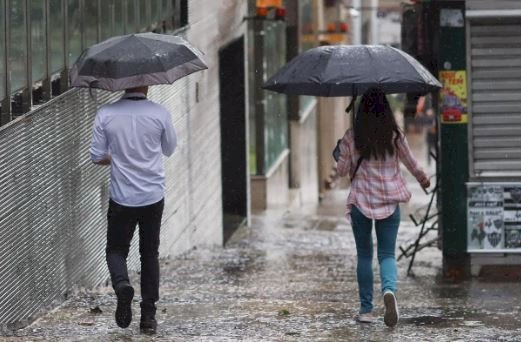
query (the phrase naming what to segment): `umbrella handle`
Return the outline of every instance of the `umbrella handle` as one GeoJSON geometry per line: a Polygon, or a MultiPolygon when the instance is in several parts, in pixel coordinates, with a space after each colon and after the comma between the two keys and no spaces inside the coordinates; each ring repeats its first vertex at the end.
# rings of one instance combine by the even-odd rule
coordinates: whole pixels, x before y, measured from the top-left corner
{"type": "Polygon", "coordinates": [[[350,103],[346,109],[345,111],[349,114],[349,113],[353,108],[355,104],[356,98],[358,97],[354,96],[353,97],[350,103]]]}
{"type": "Polygon", "coordinates": [[[92,82],[89,85],[89,94],[90,98],[94,101],[96,108],[96,112],[99,108],[99,104],[97,98],[97,94],[96,96],[93,92],[94,87],[91,86],[92,82]]]}
{"type": "Polygon", "coordinates": [[[347,112],[348,116],[352,109],[353,111],[351,119],[352,123],[352,126],[353,130],[355,126],[355,109],[354,111],[355,104],[357,97],[358,96],[354,95],[353,96],[350,103],[346,109],[346,114],[347,112]]]}

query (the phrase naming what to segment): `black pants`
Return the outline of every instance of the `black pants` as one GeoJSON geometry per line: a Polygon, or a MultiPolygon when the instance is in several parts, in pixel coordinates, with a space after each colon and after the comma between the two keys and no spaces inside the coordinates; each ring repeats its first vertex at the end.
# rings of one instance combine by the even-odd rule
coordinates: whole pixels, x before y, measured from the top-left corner
{"type": "Polygon", "coordinates": [[[155,304],[159,298],[159,270],[158,251],[160,239],[160,229],[164,203],[164,199],[151,205],[140,207],[127,207],[110,200],[107,216],[108,222],[106,254],[106,258],[114,290],[122,282],[128,282],[127,258],[132,238],[137,224],[139,225],[139,247],[141,262],[141,292],[142,300],[141,305],[142,313],[154,315],[156,310],[155,304]]]}

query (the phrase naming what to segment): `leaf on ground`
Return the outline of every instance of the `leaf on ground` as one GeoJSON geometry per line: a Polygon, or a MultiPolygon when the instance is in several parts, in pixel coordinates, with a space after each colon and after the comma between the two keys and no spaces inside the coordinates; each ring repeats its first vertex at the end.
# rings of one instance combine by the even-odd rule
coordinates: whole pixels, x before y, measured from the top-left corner
{"type": "Polygon", "coordinates": [[[97,307],[94,307],[90,309],[90,313],[95,315],[103,313],[103,312],[99,306],[95,306],[97,307]]]}
{"type": "Polygon", "coordinates": [[[82,326],[93,326],[96,324],[93,322],[89,321],[86,321],[82,322],[77,323],[82,326]]]}
{"type": "Polygon", "coordinates": [[[285,309],[281,309],[283,310],[279,310],[278,315],[281,316],[289,316],[290,314],[289,310],[285,309]]]}

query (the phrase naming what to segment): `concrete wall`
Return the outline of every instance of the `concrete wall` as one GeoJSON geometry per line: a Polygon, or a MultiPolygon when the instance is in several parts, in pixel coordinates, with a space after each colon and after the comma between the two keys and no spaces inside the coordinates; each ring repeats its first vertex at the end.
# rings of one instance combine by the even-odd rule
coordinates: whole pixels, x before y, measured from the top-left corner
{"type": "Polygon", "coordinates": [[[252,209],[255,211],[260,211],[272,208],[280,208],[288,205],[289,199],[289,188],[288,184],[289,166],[289,150],[285,150],[281,155],[272,168],[268,171],[266,175],[255,176],[251,176],[251,187],[252,209]]]}
{"type": "MultiPolygon", "coordinates": [[[[108,168],[94,165],[90,160],[88,152],[92,125],[98,106],[118,100],[120,93],[97,92],[97,102],[93,101],[86,90],[71,89],[29,113],[0,128],[0,158],[4,163],[0,179],[3,185],[0,191],[0,214],[2,224],[0,234],[0,258],[4,265],[0,274],[0,332],[15,329],[28,323],[44,311],[56,306],[76,287],[90,288],[104,282],[110,277],[105,262],[106,221],[109,176],[108,168]]],[[[181,253],[197,245],[221,245],[223,237],[220,132],[219,50],[238,37],[245,36],[244,17],[247,5],[241,0],[212,1],[192,0],[190,4],[190,25],[182,34],[204,52],[209,69],[182,79],[172,85],[155,86],[150,89],[150,98],[164,105],[172,114],[179,141],[175,155],[165,160],[167,190],[161,237],[160,255],[164,257],[181,253]]],[[[129,256],[129,269],[136,270],[140,267],[136,233],[129,256]]]]}
{"type": "Polygon", "coordinates": [[[319,159],[320,192],[323,193],[327,188],[328,184],[332,179],[333,171],[336,164],[332,156],[332,151],[336,145],[338,139],[341,139],[344,134],[346,129],[350,126],[350,115],[345,113],[345,109],[348,105],[348,98],[319,98],[318,134],[319,146],[318,144],[319,159]]]}
{"type": "Polygon", "coordinates": [[[319,196],[318,155],[317,147],[318,143],[317,118],[317,105],[315,102],[299,120],[290,120],[291,142],[291,188],[297,191],[297,199],[300,204],[307,204],[318,203],[319,196]]]}
{"type": "Polygon", "coordinates": [[[240,0],[213,1],[201,0],[192,0],[189,4],[189,27],[186,33],[187,39],[204,52],[209,69],[200,73],[189,76],[178,89],[177,103],[173,105],[175,125],[180,139],[180,149],[172,159],[167,162],[167,182],[168,190],[163,229],[163,238],[161,248],[161,256],[181,253],[194,246],[202,244],[217,245],[222,244],[222,207],[221,184],[219,80],[219,49],[246,33],[246,25],[243,21],[248,5],[240,0]]]}

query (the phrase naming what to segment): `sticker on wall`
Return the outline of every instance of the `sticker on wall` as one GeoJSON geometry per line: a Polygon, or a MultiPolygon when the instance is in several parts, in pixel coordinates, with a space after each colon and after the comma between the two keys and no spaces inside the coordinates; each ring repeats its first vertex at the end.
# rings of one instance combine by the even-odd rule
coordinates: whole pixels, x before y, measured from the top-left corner
{"type": "Polygon", "coordinates": [[[505,207],[512,208],[521,208],[521,187],[505,187],[505,207]]]}
{"type": "Polygon", "coordinates": [[[468,247],[471,249],[489,249],[502,248],[503,224],[503,215],[504,193],[503,188],[499,186],[478,186],[469,188],[468,203],[468,247]]]}
{"type": "Polygon", "coordinates": [[[521,248],[521,187],[504,187],[504,207],[505,241],[505,248],[521,248]]]}
{"type": "Polygon", "coordinates": [[[488,208],[473,208],[468,210],[469,236],[469,241],[468,245],[469,249],[477,249],[484,250],[499,249],[503,248],[504,224],[502,216],[503,216],[502,208],[496,208],[492,209],[488,208]]]}
{"type": "Polygon", "coordinates": [[[458,9],[441,9],[440,14],[440,26],[443,27],[464,27],[464,19],[462,10],[458,9]]]}
{"type": "Polygon", "coordinates": [[[491,210],[485,210],[484,229],[486,236],[483,246],[483,248],[488,249],[494,249],[503,247],[502,241],[504,232],[503,227],[504,227],[503,220],[503,212],[502,208],[491,210]]]}
{"type": "Polygon", "coordinates": [[[468,228],[469,226],[468,247],[470,249],[483,249],[483,245],[486,234],[484,228],[484,214],[481,210],[469,209],[468,214],[468,228]]]}
{"type": "Polygon", "coordinates": [[[469,189],[469,196],[468,198],[472,207],[502,207],[504,200],[504,192],[503,187],[499,186],[490,185],[486,186],[486,185],[473,187],[469,189]]]}
{"type": "Polygon", "coordinates": [[[467,208],[468,228],[467,226],[468,250],[471,252],[500,250],[504,251],[521,249],[521,185],[510,183],[468,183],[467,202],[467,208]]]}
{"type": "Polygon", "coordinates": [[[505,226],[505,248],[521,248],[521,225],[513,225],[511,226],[505,226]]]}
{"type": "Polygon", "coordinates": [[[443,87],[440,91],[441,107],[441,123],[458,124],[464,124],[468,122],[467,109],[467,91],[466,72],[465,70],[453,71],[447,70],[449,71],[441,71],[439,77],[443,87]]]}

